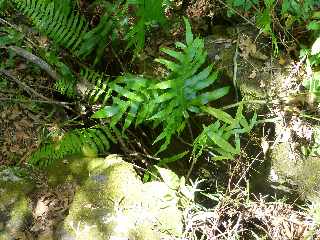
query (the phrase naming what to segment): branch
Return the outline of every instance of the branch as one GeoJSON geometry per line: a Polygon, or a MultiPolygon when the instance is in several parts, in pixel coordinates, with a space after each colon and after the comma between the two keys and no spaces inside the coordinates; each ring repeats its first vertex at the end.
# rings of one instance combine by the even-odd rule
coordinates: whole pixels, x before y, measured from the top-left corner
{"type": "Polygon", "coordinates": [[[7,78],[13,81],[23,88],[26,91],[31,95],[30,93],[32,93],[42,99],[46,101],[50,101],[50,99],[37,92],[33,89],[13,76],[10,72],[4,69],[0,69],[0,73],[4,74],[7,78]]]}
{"type": "Polygon", "coordinates": [[[20,56],[30,61],[38,66],[46,72],[55,80],[59,80],[60,78],[59,74],[46,62],[40,58],[30,52],[25,50],[25,49],[15,46],[10,46],[6,48],[11,50],[20,56]]]}

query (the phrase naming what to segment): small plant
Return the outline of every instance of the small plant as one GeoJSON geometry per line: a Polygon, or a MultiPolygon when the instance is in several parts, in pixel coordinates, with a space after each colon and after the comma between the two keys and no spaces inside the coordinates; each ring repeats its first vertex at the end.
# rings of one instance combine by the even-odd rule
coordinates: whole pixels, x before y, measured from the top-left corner
{"type": "Polygon", "coordinates": [[[136,23],[132,26],[126,37],[129,40],[128,47],[135,46],[136,50],[140,51],[143,49],[145,41],[145,33],[147,29],[154,25],[158,24],[163,25],[166,21],[165,14],[165,9],[167,0],[128,0],[127,3],[128,7],[135,7],[135,15],[137,19],[136,23]]]}
{"type": "Polygon", "coordinates": [[[210,107],[202,107],[203,111],[211,115],[217,119],[216,121],[208,126],[205,126],[203,131],[195,140],[193,144],[193,155],[196,159],[202,154],[204,149],[206,149],[211,153],[213,160],[220,160],[233,159],[236,155],[240,154],[241,149],[240,144],[240,134],[249,133],[255,125],[257,121],[257,116],[255,113],[250,121],[245,120],[247,119],[242,115],[243,105],[241,103],[237,110],[235,118],[230,115],[222,110],[210,107]]]}
{"type": "Polygon", "coordinates": [[[165,150],[170,142],[173,135],[181,133],[185,127],[191,112],[197,113],[201,112],[201,107],[211,101],[217,100],[228,93],[230,87],[224,87],[210,91],[206,89],[217,80],[218,74],[211,65],[202,70],[199,70],[206,60],[207,54],[204,48],[204,40],[199,38],[194,38],[189,22],[185,18],[186,32],[186,44],[179,42],[175,45],[182,51],[176,51],[165,48],[160,50],[167,54],[175,61],[160,58],[155,60],[165,66],[169,71],[167,78],[160,82],[154,79],[147,79],[130,75],[126,75],[109,84],[110,89],[114,94],[114,97],[111,92],[106,95],[112,97],[113,104],[102,108],[93,115],[93,118],[111,118],[111,125],[113,126],[119,122],[127,111],[125,119],[124,130],[135,120],[136,125],[146,121],[153,121],[154,127],[161,125],[163,130],[153,143],[165,140],[158,152],[165,150]]]}
{"type": "Polygon", "coordinates": [[[117,137],[121,135],[119,131],[115,128],[110,128],[103,126],[96,126],[91,128],[85,129],[79,129],[73,130],[60,137],[58,141],[51,140],[45,143],[38,149],[29,157],[29,162],[31,165],[35,165],[43,167],[53,164],[54,160],[62,159],[63,157],[75,154],[83,154],[87,156],[95,156],[99,153],[105,153],[109,150],[110,146],[110,141],[115,144],[117,141],[117,137]]]}
{"type": "Polygon", "coordinates": [[[317,102],[318,101],[320,100],[320,71],[315,70],[315,66],[316,68],[320,63],[320,12],[315,12],[313,15],[313,19],[307,26],[308,30],[312,31],[314,39],[315,39],[312,45],[311,49],[303,49],[301,52],[301,56],[299,57],[306,57],[307,61],[307,68],[311,69],[312,74],[306,78],[303,82],[303,86],[308,89],[309,93],[313,94],[316,98],[317,102]]]}

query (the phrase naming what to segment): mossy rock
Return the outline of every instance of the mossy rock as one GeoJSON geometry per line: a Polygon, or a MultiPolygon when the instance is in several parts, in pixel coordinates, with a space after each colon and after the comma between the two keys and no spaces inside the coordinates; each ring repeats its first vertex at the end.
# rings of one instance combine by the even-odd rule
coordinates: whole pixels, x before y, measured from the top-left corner
{"type": "MultiPolygon", "coordinates": [[[[257,31],[251,27],[244,25],[240,25],[235,27],[221,26],[216,26],[212,29],[213,34],[205,38],[205,47],[208,53],[209,60],[213,63],[216,68],[222,71],[225,78],[229,80],[229,84],[234,84],[234,80],[243,100],[248,102],[247,107],[251,110],[256,110],[263,111],[263,105],[258,101],[281,97],[285,94],[289,94],[288,84],[286,80],[290,73],[291,67],[288,65],[281,65],[276,61],[270,62],[270,56],[271,56],[269,40],[261,35],[259,35],[257,31]],[[236,56],[236,47],[238,44],[238,50],[236,56]],[[236,74],[234,79],[234,73],[236,68],[236,74]],[[237,66],[235,69],[235,62],[237,66]],[[255,103],[251,101],[256,101],[255,103]]],[[[293,81],[296,76],[292,76],[293,81]]]]}
{"type": "Polygon", "coordinates": [[[0,235],[0,239],[17,239],[25,235],[26,230],[32,223],[32,209],[30,205],[30,200],[27,195],[33,190],[35,185],[30,178],[23,176],[25,174],[18,174],[22,171],[12,168],[8,168],[0,171],[0,233],[3,235],[0,235]]]}
{"type": "Polygon", "coordinates": [[[124,161],[118,155],[111,155],[105,159],[92,159],[85,163],[89,174],[83,179],[82,183],[75,193],[74,201],[71,206],[67,217],[58,229],[56,234],[59,239],[93,239],[97,240],[102,239],[140,239],[138,240],[160,239],[165,236],[180,236],[182,233],[182,216],[181,212],[178,208],[178,199],[175,192],[162,182],[154,182],[143,184],[131,164],[124,161]]]}
{"type": "Polygon", "coordinates": [[[272,170],[276,177],[277,178],[272,180],[275,181],[279,184],[284,186],[289,185],[295,189],[303,199],[315,199],[320,198],[320,158],[312,156],[305,158],[303,158],[300,154],[293,150],[294,148],[292,144],[288,142],[283,142],[276,145],[271,152],[272,170]]]}
{"type": "Polygon", "coordinates": [[[303,197],[307,198],[308,200],[319,199],[318,201],[320,202],[320,157],[317,157],[311,156],[309,157],[303,161],[303,165],[302,166],[298,171],[296,176],[296,180],[299,188],[299,192],[301,193],[303,197]]]}

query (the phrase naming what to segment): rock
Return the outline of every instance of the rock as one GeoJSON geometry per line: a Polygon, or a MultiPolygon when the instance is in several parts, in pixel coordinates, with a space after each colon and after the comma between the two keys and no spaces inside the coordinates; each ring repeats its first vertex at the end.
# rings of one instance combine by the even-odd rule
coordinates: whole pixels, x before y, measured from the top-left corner
{"type": "MultiPolygon", "coordinates": [[[[208,52],[208,56],[210,60],[218,69],[222,71],[225,77],[229,80],[229,84],[236,85],[241,95],[242,99],[246,101],[259,100],[264,101],[268,99],[280,99],[296,93],[297,89],[295,86],[302,81],[292,74],[292,67],[289,65],[282,65],[277,61],[270,61],[271,56],[269,39],[259,35],[257,31],[253,30],[251,26],[245,26],[241,25],[237,27],[217,26],[212,30],[214,34],[205,38],[205,46],[208,52]],[[238,50],[236,55],[236,46],[238,46],[238,50]],[[237,72],[234,79],[234,71],[237,72]]],[[[254,110],[261,110],[262,104],[254,103],[250,103],[247,107],[254,110]]]]}
{"type": "Polygon", "coordinates": [[[284,127],[280,123],[276,123],[276,134],[278,137],[278,143],[276,143],[270,151],[269,155],[271,162],[271,168],[270,181],[276,186],[282,186],[283,190],[287,185],[286,191],[292,191],[293,188],[302,199],[309,200],[320,199],[320,157],[311,155],[307,156],[304,156],[299,149],[301,145],[293,133],[293,129],[284,127]]]}
{"type": "Polygon", "coordinates": [[[0,235],[0,239],[28,239],[28,230],[32,224],[32,209],[30,205],[30,200],[27,195],[33,190],[34,186],[32,180],[22,175],[19,175],[21,169],[11,168],[6,168],[0,172],[0,233],[3,235],[0,235]]]}
{"type": "Polygon", "coordinates": [[[132,165],[124,161],[118,155],[111,155],[105,159],[90,159],[86,164],[88,171],[88,175],[76,191],[74,200],[70,207],[69,214],[56,231],[57,238],[62,240],[77,239],[98,239],[139,239],[144,240],[155,239],[163,239],[169,236],[180,236],[182,233],[182,214],[178,207],[178,198],[175,192],[162,182],[152,182],[143,184],[137,175],[132,165]]]}

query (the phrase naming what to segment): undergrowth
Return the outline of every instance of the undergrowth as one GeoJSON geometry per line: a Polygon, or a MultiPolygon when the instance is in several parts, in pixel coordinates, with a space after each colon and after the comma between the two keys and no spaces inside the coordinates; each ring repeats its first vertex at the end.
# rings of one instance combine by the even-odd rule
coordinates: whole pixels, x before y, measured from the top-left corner
{"type": "MultiPolygon", "coordinates": [[[[174,45],[163,43],[153,59],[163,74],[158,76],[139,75],[133,66],[136,59],[143,58],[151,29],[166,31],[166,27],[172,23],[166,15],[168,9],[174,1],[164,0],[135,0],[95,1],[88,5],[88,9],[96,8],[99,13],[94,22],[89,10],[79,7],[82,1],[42,0],[0,0],[0,11],[15,13],[19,26],[7,24],[1,18],[0,38],[1,70],[23,74],[15,67],[24,61],[34,68],[33,75],[47,74],[54,81],[53,88],[44,94],[62,101],[53,103],[64,110],[69,125],[62,127],[62,133],[53,137],[49,134],[39,141],[38,148],[28,155],[28,166],[49,167],[56,162],[71,155],[79,155],[93,157],[107,155],[115,144],[125,149],[127,141],[136,141],[127,137],[140,133],[141,129],[147,129],[145,136],[156,147],[147,150],[140,146],[144,150],[143,155],[153,160],[158,160],[158,166],[165,166],[179,159],[189,157],[193,164],[201,157],[213,161],[236,160],[246,168],[237,184],[242,184],[252,166],[245,166],[242,156],[242,136],[249,133],[256,126],[267,119],[258,120],[257,113],[245,114],[245,102],[240,102],[230,105],[238,107],[233,112],[213,106],[230,92],[231,87],[220,82],[220,71],[213,65],[208,63],[204,39],[192,33],[191,24],[187,18],[183,18],[185,29],[185,38],[174,45]],[[122,72],[108,72],[110,55],[120,65],[126,60],[126,67],[121,66],[122,72]],[[179,148],[175,146],[177,138],[184,144],[183,152],[173,156],[168,150],[172,146],[178,152],[179,148]],[[190,136],[191,142],[181,139],[192,131],[193,127],[199,132],[198,136],[190,136]],[[48,38],[43,45],[39,43],[38,38],[48,38]],[[196,122],[205,119],[206,124],[196,122]],[[159,160],[160,152],[165,157],[159,160]]],[[[229,17],[238,13],[248,22],[253,23],[260,29],[260,33],[270,37],[274,55],[278,54],[282,47],[287,48],[285,44],[289,40],[299,45],[301,36],[293,34],[303,24],[303,30],[308,31],[308,38],[301,47],[301,52],[299,61],[306,64],[307,76],[303,81],[301,89],[302,93],[311,97],[318,107],[320,100],[320,11],[313,11],[319,3],[315,0],[298,1],[252,0],[227,0],[229,17]]],[[[304,148],[305,156],[319,157],[320,152],[320,134],[319,127],[314,127],[310,146],[304,148]]],[[[0,88],[8,88],[7,76],[1,76],[0,88]]],[[[315,208],[310,208],[318,221],[319,213],[315,208]]],[[[46,97],[46,103],[45,108],[54,102],[46,97]]],[[[246,197],[249,204],[249,188],[246,197]]],[[[220,199],[210,199],[219,203],[220,199]]],[[[265,155],[269,149],[263,149],[265,155]]],[[[316,115],[319,111],[310,113],[316,115]]]]}

